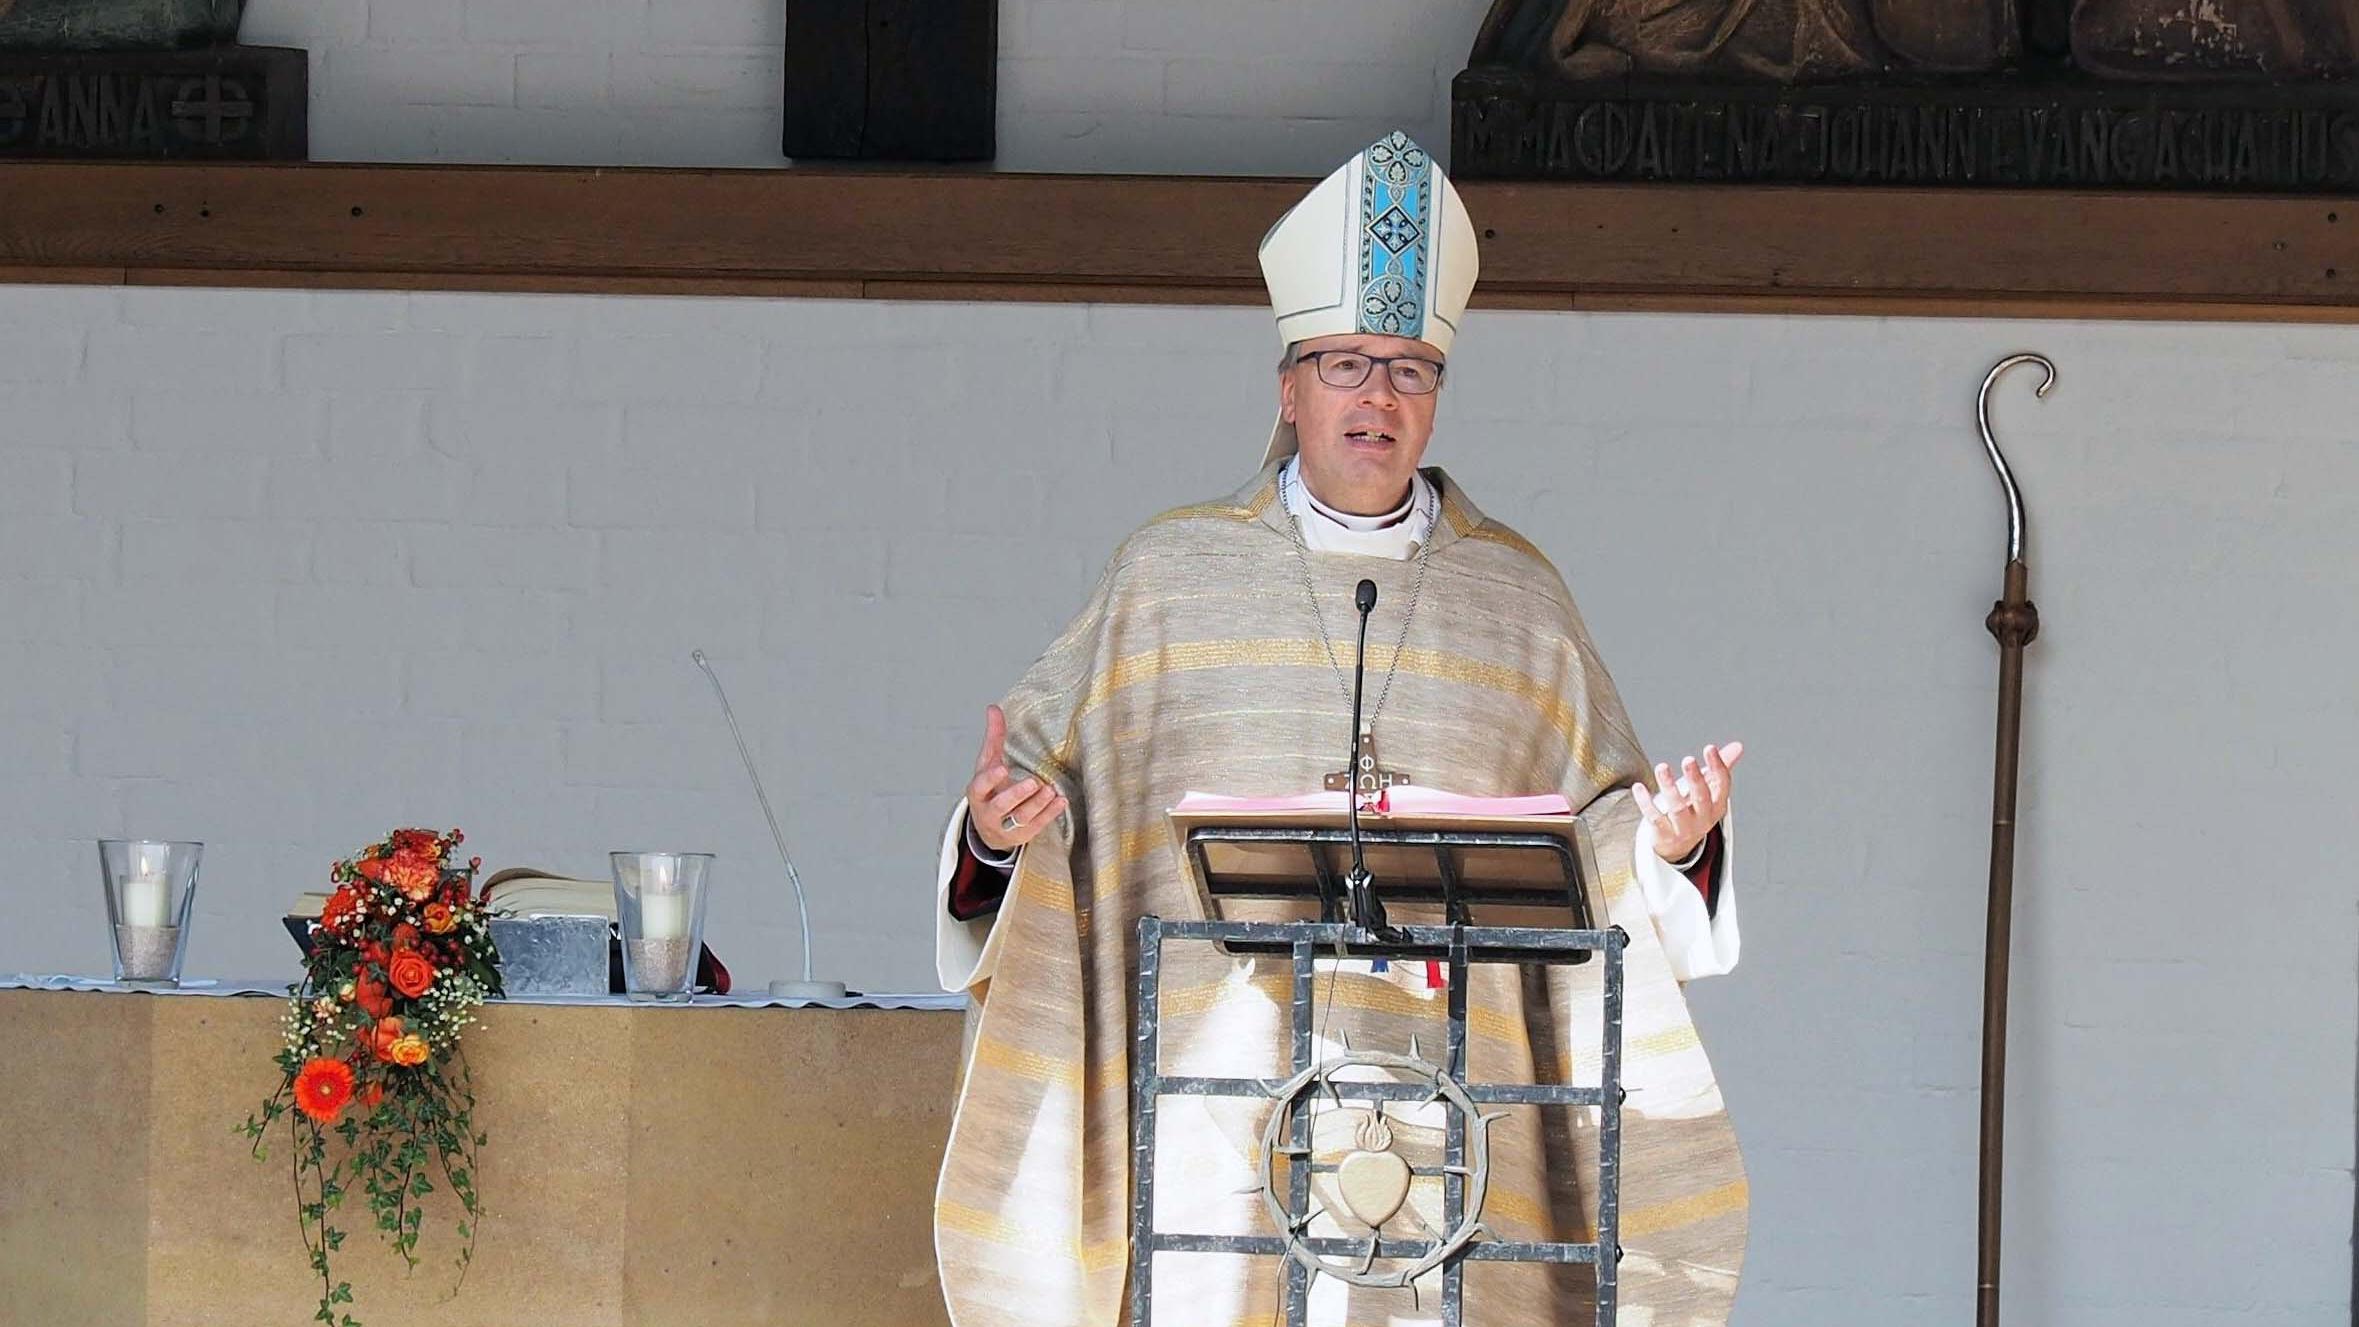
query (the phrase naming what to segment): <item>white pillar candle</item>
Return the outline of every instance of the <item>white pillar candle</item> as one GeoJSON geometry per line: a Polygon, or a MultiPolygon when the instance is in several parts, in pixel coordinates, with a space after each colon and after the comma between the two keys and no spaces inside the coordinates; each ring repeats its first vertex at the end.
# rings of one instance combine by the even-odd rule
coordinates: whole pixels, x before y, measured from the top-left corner
{"type": "Polygon", "coordinates": [[[651,856],[642,867],[641,878],[643,891],[650,893],[668,893],[677,891],[679,887],[678,878],[679,861],[669,856],[651,856]]]}
{"type": "Polygon", "coordinates": [[[679,863],[670,857],[655,857],[645,862],[642,869],[640,903],[641,934],[644,938],[660,940],[685,939],[689,933],[688,894],[680,888],[678,875],[679,863]]]}
{"type": "Polygon", "coordinates": [[[688,898],[686,892],[674,890],[665,892],[645,892],[640,897],[641,936],[648,939],[672,940],[686,938],[689,931],[688,898]]]}
{"type": "Polygon", "coordinates": [[[121,924],[134,927],[162,927],[170,924],[169,905],[169,876],[163,873],[137,872],[123,877],[120,900],[121,924]]]}

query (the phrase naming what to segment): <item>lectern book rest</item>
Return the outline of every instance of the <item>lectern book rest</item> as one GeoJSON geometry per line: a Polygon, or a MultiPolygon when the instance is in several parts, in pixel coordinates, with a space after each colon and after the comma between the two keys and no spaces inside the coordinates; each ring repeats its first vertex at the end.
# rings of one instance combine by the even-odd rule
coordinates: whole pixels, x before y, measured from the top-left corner
{"type": "MultiPolygon", "coordinates": [[[[1586,828],[1561,794],[1497,798],[1469,797],[1421,787],[1397,785],[1361,798],[1360,851],[1380,900],[1395,925],[1589,929],[1603,912],[1590,895],[1598,872],[1586,828]]],[[[1259,799],[1190,792],[1167,813],[1176,847],[1195,887],[1201,917],[1221,922],[1346,921],[1344,890],[1353,855],[1346,792],[1327,791],[1292,797],[1259,799]]],[[[1401,956],[1442,958],[1440,948],[1401,956]]],[[[1535,961],[1564,961],[1554,952],[1535,961]]]]}

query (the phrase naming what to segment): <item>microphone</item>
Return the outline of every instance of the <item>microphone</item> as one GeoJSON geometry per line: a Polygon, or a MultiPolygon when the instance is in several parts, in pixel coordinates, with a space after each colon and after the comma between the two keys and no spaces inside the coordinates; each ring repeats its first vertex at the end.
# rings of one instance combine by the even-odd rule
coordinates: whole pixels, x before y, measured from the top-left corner
{"type": "Polygon", "coordinates": [[[1360,824],[1362,729],[1361,717],[1364,699],[1365,659],[1369,618],[1377,599],[1377,587],[1371,579],[1360,580],[1355,596],[1358,613],[1358,651],[1355,661],[1350,761],[1347,767],[1347,810],[1352,859],[1346,881],[1352,924],[1385,938],[1392,934],[1382,905],[1372,890],[1372,879],[1365,865],[1360,824]]]}
{"type": "Polygon", "coordinates": [[[847,992],[843,982],[813,980],[811,934],[805,892],[749,752],[720,682],[701,648],[692,651],[692,661],[706,674],[722,708],[793,889],[800,922],[802,957],[801,981],[775,980],[769,983],[770,993],[783,998],[815,999],[842,998],[847,992]]]}

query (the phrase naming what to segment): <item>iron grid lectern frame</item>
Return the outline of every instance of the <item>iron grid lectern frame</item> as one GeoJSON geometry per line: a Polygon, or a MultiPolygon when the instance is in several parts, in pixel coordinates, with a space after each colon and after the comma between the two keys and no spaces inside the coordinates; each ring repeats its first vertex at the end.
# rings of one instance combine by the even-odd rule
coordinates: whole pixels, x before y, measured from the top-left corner
{"type": "MultiPolygon", "coordinates": [[[[1442,1261],[1441,1311],[1443,1327],[1463,1327],[1463,1262],[1473,1260],[1594,1265],[1596,1327],[1616,1322],[1622,1088],[1623,952],[1628,936],[1620,927],[1581,929],[1455,926],[1400,926],[1388,943],[1369,930],[1338,922],[1168,921],[1151,915],[1140,918],[1132,1074],[1133,1101],[1130,1317],[1132,1327],[1153,1327],[1153,1257],[1158,1252],[1247,1254],[1284,1258],[1284,1321],[1287,1327],[1306,1327],[1310,1270],[1295,1257],[1284,1235],[1216,1235],[1159,1231],[1153,1224],[1157,1104],[1165,1096],[1208,1096],[1270,1101],[1282,1111],[1293,1094],[1264,1080],[1164,1075],[1160,1066],[1160,971],[1164,944],[1171,940],[1213,942],[1238,950],[1289,953],[1292,961],[1291,1050],[1295,1078],[1312,1069],[1316,958],[1446,955],[1446,1072],[1476,1104],[1598,1108],[1597,1239],[1589,1243],[1471,1240],[1442,1261]],[[1502,1083],[1465,1084],[1469,969],[1475,963],[1571,965],[1594,954],[1603,954],[1601,1072],[1596,1087],[1502,1083]]],[[[1454,1230],[1465,1220],[1467,1141],[1465,1115],[1449,1111],[1442,1168],[1412,1167],[1412,1174],[1443,1180],[1443,1229],[1454,1230]]],[[[1432,1253],[1436,1240],[1304,1238],[1300,1245],[1321,1257],[1368,1257],[1411,1261],[1432,1253]]],[[[1319,1089],[1351,1101],[1426,1100],[1432,1093],[1421,1083],[1329,1081],[1319,1089]]],[[[1310,1209],[1310,1175],[1330,1165],[1290,1164],[1286,1210],[1298,1223],[1310,1209]]],[[[1309,1156],[1311,1113],[1297,1110],[1291,1118],[1290,1149],[1309,1156]]]]}

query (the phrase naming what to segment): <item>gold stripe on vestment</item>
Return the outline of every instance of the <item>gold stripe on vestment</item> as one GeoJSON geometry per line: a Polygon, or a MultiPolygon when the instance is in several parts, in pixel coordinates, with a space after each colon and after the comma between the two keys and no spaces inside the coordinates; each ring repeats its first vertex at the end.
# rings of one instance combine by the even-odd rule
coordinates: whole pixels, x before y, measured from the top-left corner
{"type": "Polygon", "coordinates": [[[1625,1056],[1630,1059],[1672,1055],[1700,1048],[1700,1038],[1692,1024],[1685,1024],[1631,1040],[1625,1047],[1625,1056]]]}
{"type": "Polygon", "coordinates": [[[1077,1062],[1015,1047],[997,1040],[977,1039],[972,1056],[974,1064],[1001,1071],[1032,1081],[1049,1083],[1077,1091],[1082,1085],[1083,1075],[1077,1062]]]}
{"type": "MultiPolygon", "coordinates": [[[[1741,1180],[1690,1196],[1620,1209],[1619,1235],[1625,1242],[1706,1221],[1743,1208],[1749,1199],[1748,1184],[1741,1180]]],[[[1525,1222],[1540,1230],[1550,1230],[1544,1205],[1530,1196],[1494,1185],[1486,1195],[1483,1215],[1525,1222]]],[[[1594,1243],[1598,1234],[1586,1211],[1578,1216],[1576,1230],[1560,1236],[1569,1243],[1594,1243]]]]}
{"type": "MultiPolygon", "coordinates": [[[[1097,709],[1119,691],[1170,674],[1230,667],[1272,667],[1325,668],[1350,665],[1350,648],[1336,650],[1332,662],[1325,643],[1304,638],[1235,638],[1171,644],[1120,658],[1095,676],[1076,711],[1076,721],[1097,709]]],[[[1596,784],[1609,787],[1619,781],[1619,772],[1601,764],[1573,706],[1548,683],[1522,671],[1451,652],[1414,648],[1397,651],[1378,644],[1368,651],[1368,665],[1412,676],[1484,688],[1523,700],[1539,711],[1542,719],[1566,741],[1576,761],[1596,784]]],[[[1066,765],[1067,751],[1062,747],[1053,759],[1060,766],[1066,765]]]]}
{"type": "Polygon", "coordinates": [[[1749,1183],[1741,1179],[1688,1197],[1651,1204],[1627,1210],[1621,1215],[1620,1234],[1625,1241],[1699,1223],[1743,1209],[1749,1201],[1749,1183]]]}
{"type": "Polygon", "coordinates": [[[937,1229],[960,1233],[998,1246],[1027,1249],[1040,1256],[1059,1257],[1075,1262],[1088,1271],[1123,1263],[1128,1257],[1128,1235],[1087,1243],[1016,1223],[998,1214],[938,1198],[934,1208],[937,1229]]]}
{"type": "Polygon", "coordinates": [[[1070,882],[1051,878],[1038,871],[1021,871],[1017,883],[1017,889],[1028,902],[1040,907],[1067,914],[1074,912],[1075,904],[1070,882]]]}
{"type": "Polygon", "coordinates": [[[1547,559],[1536,546],[1519,534],[1505,528],[1487,522],[1470,530],[1462,532],[1463,537],[1474,541],[1497,544],[1524,554],[1546,564],[1547,559]]]}
{"type": "Polygon", "coordinates": [[[1151,526],[1189,519],[1211,518],[1245,522],[1258,520],[1275,496],[1275,482],[1263,486],[1244,506],[1226,500],[1194,504],[1166,511],[1146,523],[1151,526]]]}

